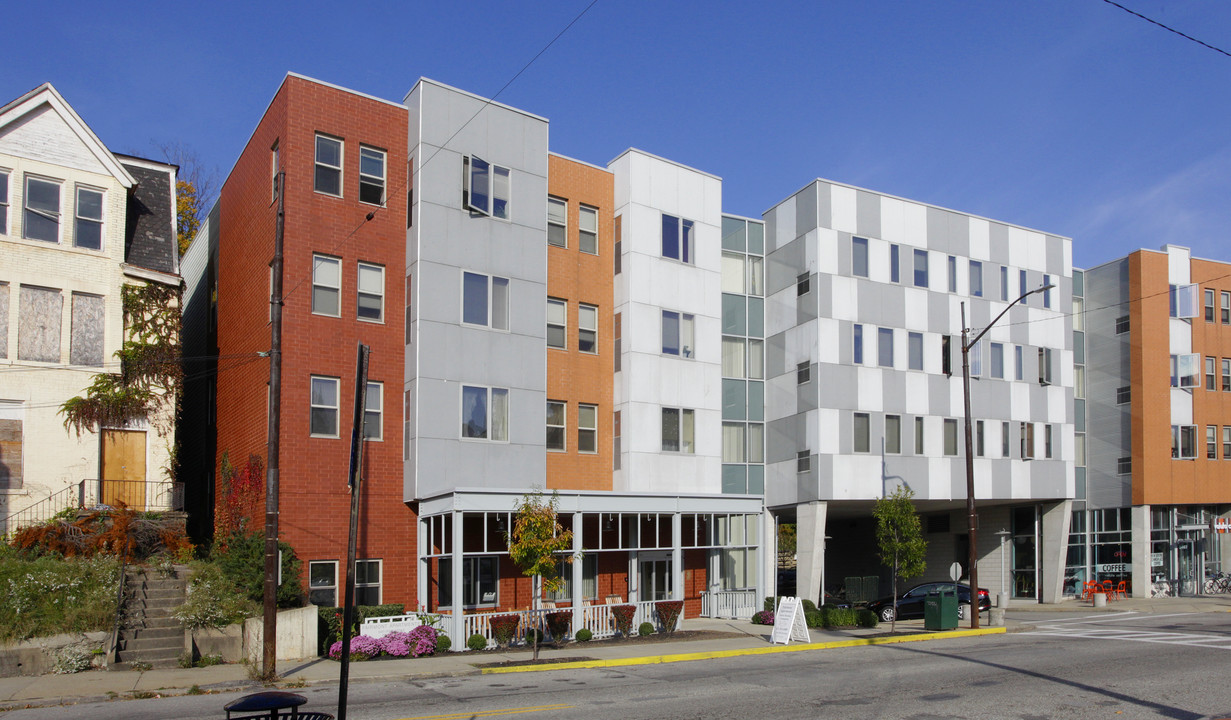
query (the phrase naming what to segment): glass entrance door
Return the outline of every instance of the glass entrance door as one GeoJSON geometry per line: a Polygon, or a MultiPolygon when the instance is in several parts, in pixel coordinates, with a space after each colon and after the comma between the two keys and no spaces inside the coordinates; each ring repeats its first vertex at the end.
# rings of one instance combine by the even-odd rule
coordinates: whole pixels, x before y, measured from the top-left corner
{"type": "Polygon", "coordinates": [[[638,562],[638,601],[651,601],[666,600],[671,598],[671,560],[669,554],[655,555],[643,555],[638,562]]]}

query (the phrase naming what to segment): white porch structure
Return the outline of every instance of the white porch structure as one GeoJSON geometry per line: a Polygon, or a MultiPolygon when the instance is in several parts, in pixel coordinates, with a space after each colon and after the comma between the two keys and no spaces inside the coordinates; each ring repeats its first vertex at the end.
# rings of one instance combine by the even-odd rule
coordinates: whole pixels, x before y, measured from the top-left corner
{"type": "MultiPolygon", "coordinates": [[[[566,567],[568,595],[555,600],[572,608],[574,630],[589,626],[596,636],[610,624],[597,617],[598,606],[626,603],[640,605],[657,600],[685,600],[685,587],[696,567],[685,568],[685,552],[704,551],[705,585],[689,599],[720,591],[744,591],[744,596],[765,597],[772,583],[773,563],[767,563],[763,542],[767,520],[772,525],[760,495],[707,495],[558,491],[560,524],[573,532],[573,552],[583,558],[566,567]],[[606,568],[615,565],[628,577],[627,593],[597,593],[599,557],[606,568]]],[[[450,614],[443,619],[444,631],[463,647],[470,627],[467,618],[509,608],[509,602],[501,598],[499,578],[490,576],[508,554],[504,534],[511,527],[516,504],[530,491],[462,488],[420,501],[418,527],[418,602],[421,609],[437,605],[450,614]],[[432,561],[447,561],[449,570],[435,575],[449,587],[437,587],[436,604],[431,596],[432,561]],[[462,612],[454,612],[460,598],[462,612]]],[[[540,610],[537,596],[528,610],[540,610]]]]}

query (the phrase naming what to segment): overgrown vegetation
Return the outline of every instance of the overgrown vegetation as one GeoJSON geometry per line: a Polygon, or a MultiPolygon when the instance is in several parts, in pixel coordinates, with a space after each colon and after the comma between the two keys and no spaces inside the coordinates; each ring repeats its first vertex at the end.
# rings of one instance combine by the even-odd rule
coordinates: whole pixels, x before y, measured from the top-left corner
{"type": "Polygon", "coordinates": [[[0,605],[0,640],[7,641],[27,639],[36,636],[109,629],[113,623],[120,563],[116,558],[103,555],[64,558],[52,555],[37,556],[4,547],[0,552],[0,592],[6,599],[0,605]]]}
{"type": "Polygon", "coordinates": [[[260,606],[237,591],[235,583],[226,576],[218,564],[205,562],[194,562],[191,566],[192,575],[187,587],[186,602],[176,610],[174,616],[189,629],[217,628],[241,621],[245,618],[259,614],[260,606]]]}
{"type": "Polygon", "coordinates": [[[143,561],[157,555],[167,555],[182,562],[192,558],[193,548],[180,523],[158,512],[139,512],[122,505],[116,508],[94,510],[78,517],[61,514],[44,523],[19,529],[10,542],[15,549],[34,555],[54,554],[68,558],[110,555],[132,562],[143,561]]]}

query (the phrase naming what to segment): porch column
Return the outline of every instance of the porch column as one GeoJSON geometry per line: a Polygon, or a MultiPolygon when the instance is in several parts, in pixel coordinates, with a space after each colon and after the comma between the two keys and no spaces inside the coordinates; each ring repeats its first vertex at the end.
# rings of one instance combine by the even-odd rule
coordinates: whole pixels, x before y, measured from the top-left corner
{"type": "Polygon", "coordinates": [[[1072,500],[1064,500],[1057,503],[1042,505],[1040,556],[1042,568],[1039,600],[1044,603],[1057,603],[1062,600],[1065,569],[1067,558],[1068,539],[1071,520],[1072,500]]]}
{"type": "Polygon", "coordinates": [[[570,565],[571,573],[571,608],[573,633],[582,626],[581,606],[585,597],[582,585],[584,580],[582,551],[583,547],[582,529],[583,525],[583,513],[576,511],[573,515],[573,527],[572,544],[573,561],[570,565]]]}
{"type": "Polygon", "coordinates": [[[797,595],[801,598],[811,599],[819,607],[822,603],[824,582],[824,561],[827,503],[819,501],[812,501],[798,505],[796,509],[797,523],[797,595]]]}
{"type": "MultiPolygon", "coordinates": [[[[1231,569],[1231,533],[1224,532],[1220,533],[1215,532],[1212,536],[1211,547],[1216,545],[1218,554],[1219,568],[1222,572],[1226,572],[1231,569]]],[[[1231,517],[1231,511],[1219,514],[1217,517],[1225,519],[1231,517]]]]}
{"type": "Polygon", "coordinates": [[[684,600],[684,593],[683,580],[684,576],[682,542],[682,514],[679,510],[672,514],[672,526],[671,530],[672,546],[672,576],[671,581],[672,589],[671,600],[684,600]]]}
{"type": "MultiPolygon", "coordinates": [[[[1151,505],[1140,505],[1131,507],[1131,554],[1132,558],[1131,579],[1131,596],[1139,598],[1149,598],[1152,587],[1151,564],[1151,505]]],[[[1091,565],[1095,565],[1095,558],[1090,558],[1091,565]]],[[[1173,529],[1171,538],[1175,538],[1173,529]]]]}
{"type": "Polygon", "coordinates": [[[450,634],[453,642],[462,646],[466,643],[463,603],[463,577],[464,573],[463,554],[463,513],[457,510],[451,510],[452,523],[451,556],[452,561],[451,586],[452,609],[451,624],[452,630],[450,634]]]}
{"type": "Polygon", "coordinates": [[[777,596],[777,562],[777,543],[778,529],[776,519],[769,510],[763,508],[761,516],[761,531],[757,549],[755,555],[758,569],[754,610],[760,607],[764,597],[777,596]]]}
{"type": "Polygon", "coordinates": [[[416,588],[417,608],[425,611],[429,608],[428,585],[428,572],[430,568],[430,561],[424,557],[426,550],[430,551],[427,522],[421,517],[417,517],[416,525],[417,533],[416,588]]]}

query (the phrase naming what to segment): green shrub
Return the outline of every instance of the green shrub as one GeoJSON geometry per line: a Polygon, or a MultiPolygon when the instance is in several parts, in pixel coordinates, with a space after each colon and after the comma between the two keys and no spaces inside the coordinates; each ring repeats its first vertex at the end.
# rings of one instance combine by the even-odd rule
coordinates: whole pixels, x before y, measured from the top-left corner
{"type": "Polygon", "coordinates": [[[859,627],[873,628],[878,627],[879,619],[876,613],[867,609],[858,610],[856,622],[859,627]]]}
{"type": "MultiPolygon", "coordinates": [[[[237,532],[216,540],[210,559],[236,584],[238,589],[254,602],[261,603],[263,599],[265,541],[263,534],[255,532],[237,532]]],[[[279,547],[282,552],[282,582],[277,591],[277,605],[281,608],[298,607],[302,602],[301,563],[290,545],[279,541],[279,547]]]]}
{"type": "Polygon", "coordinates": [[[769,597],[767,596],[764,600],[763,606],[763,610],[770,612],[776,611],[776,601],[774,597],[769,597]]]}
{"type": "Polygon", "coordinates": [[[579,642],[587,642],[591,640],[593,636],[592,632],[586,628],[582,628],[577,631],[574,636],[574,639],[579,642]]]}
{"type": "Polygon", "coordinates": [[[514,636],[520,623],[520,616],[513,614],[492,616],[489,622],[494,637],[499,647],[507,647],[514,636]]]}
{"type": "Polygon", "coordinates": [[[543,631],[535,628],[528,628],[525,633],[525,641],[527,645],[542,644],[544,636],[543,631]]]}
{"type": "Polygon", "coordinates": [[[805,598],[802,601],[802,605],[805,612],[809,612],[810,611],[814,612],[818,610],[818,609],[814,602],[809,599],[805,598]]]}
{"type": "Polygon", "coordinates": [[[476,633],[470,636],[466,643],[468,648],[473,651],[478,651],[486,649],[487,645],[487,639],[482,634],[476,633]]]}
{"type": "Polygon", "coordinates": [[[611,612],[613,616],[617,629],[622,636],[626,638],[631,636],[632,630],[632,624],[636,611],[636,605],[616,605],[611,608],[611,612]]]}
{"type": "Polygon", "coordinates": [[[825,626],[825,615],[823,611],[804,612],[805,623],[808,628],[821,627],[825,626]]]}
{"type": "Polygon", "coordinates": [[[569,610],[558,610],[546,613],[545,618],[548,630],[554,642],[558,647],[565,640],[571,628],[572,618],[572,612],[569,610]]]}
{"type": "Polygon", "coordinates": [[[219,654],[207,654],[202,656],[196,663],[196,667],[207,667],[222,664],[224,663],[223,657],[219,654]]]}
{"type": "Polygon", "coordinates": [[[652,623],[648,622],[644,622],[640,624],[638,630],[638,634],[643,637],[648,636],[654,634],[655,629],[652,623]]]}
{"type": "Polygon", "coordinates": [[[446,635],[442,634],[438,634],[436,640],[436,652],[441,653],[449,651],[451,648],[451,639],[446,635]]]}
{"type": "Polygon", "coordinates": [[[834,607],[820,611],[823,617],[824,627],[856,627],[857,615],[855,610],[848,608],[838,608],[834,607]]]}
{"type": "Polygon", "coordinates": [[[656,614],[660,625],[667,634],[674,634],[679,618],[683,611],[683,600],[669,600],[667,601],[660,601],[655,604],[656,614]]]}
{"type": "Polygon", "coordinates": [[[66,558],[50,555],[25,559],[15,552],[5,552],[0,557],[0,593],[5,599],[0,605],[0,640],[19,640],[37,636],[111,629],[114,623],[120,563],[113,557],[103,556],[66,558]]]}
{"type": "Polygon", "coordinates": [[[188,582],[186,600],[174,613],[174,617],[189,629],[219,628],[242,620],[259,612],[259,605],[238,592],[232,580],[225,576],[222,569],[216,564],[197,561],[191,564],[191,578],[188,582]]]}

